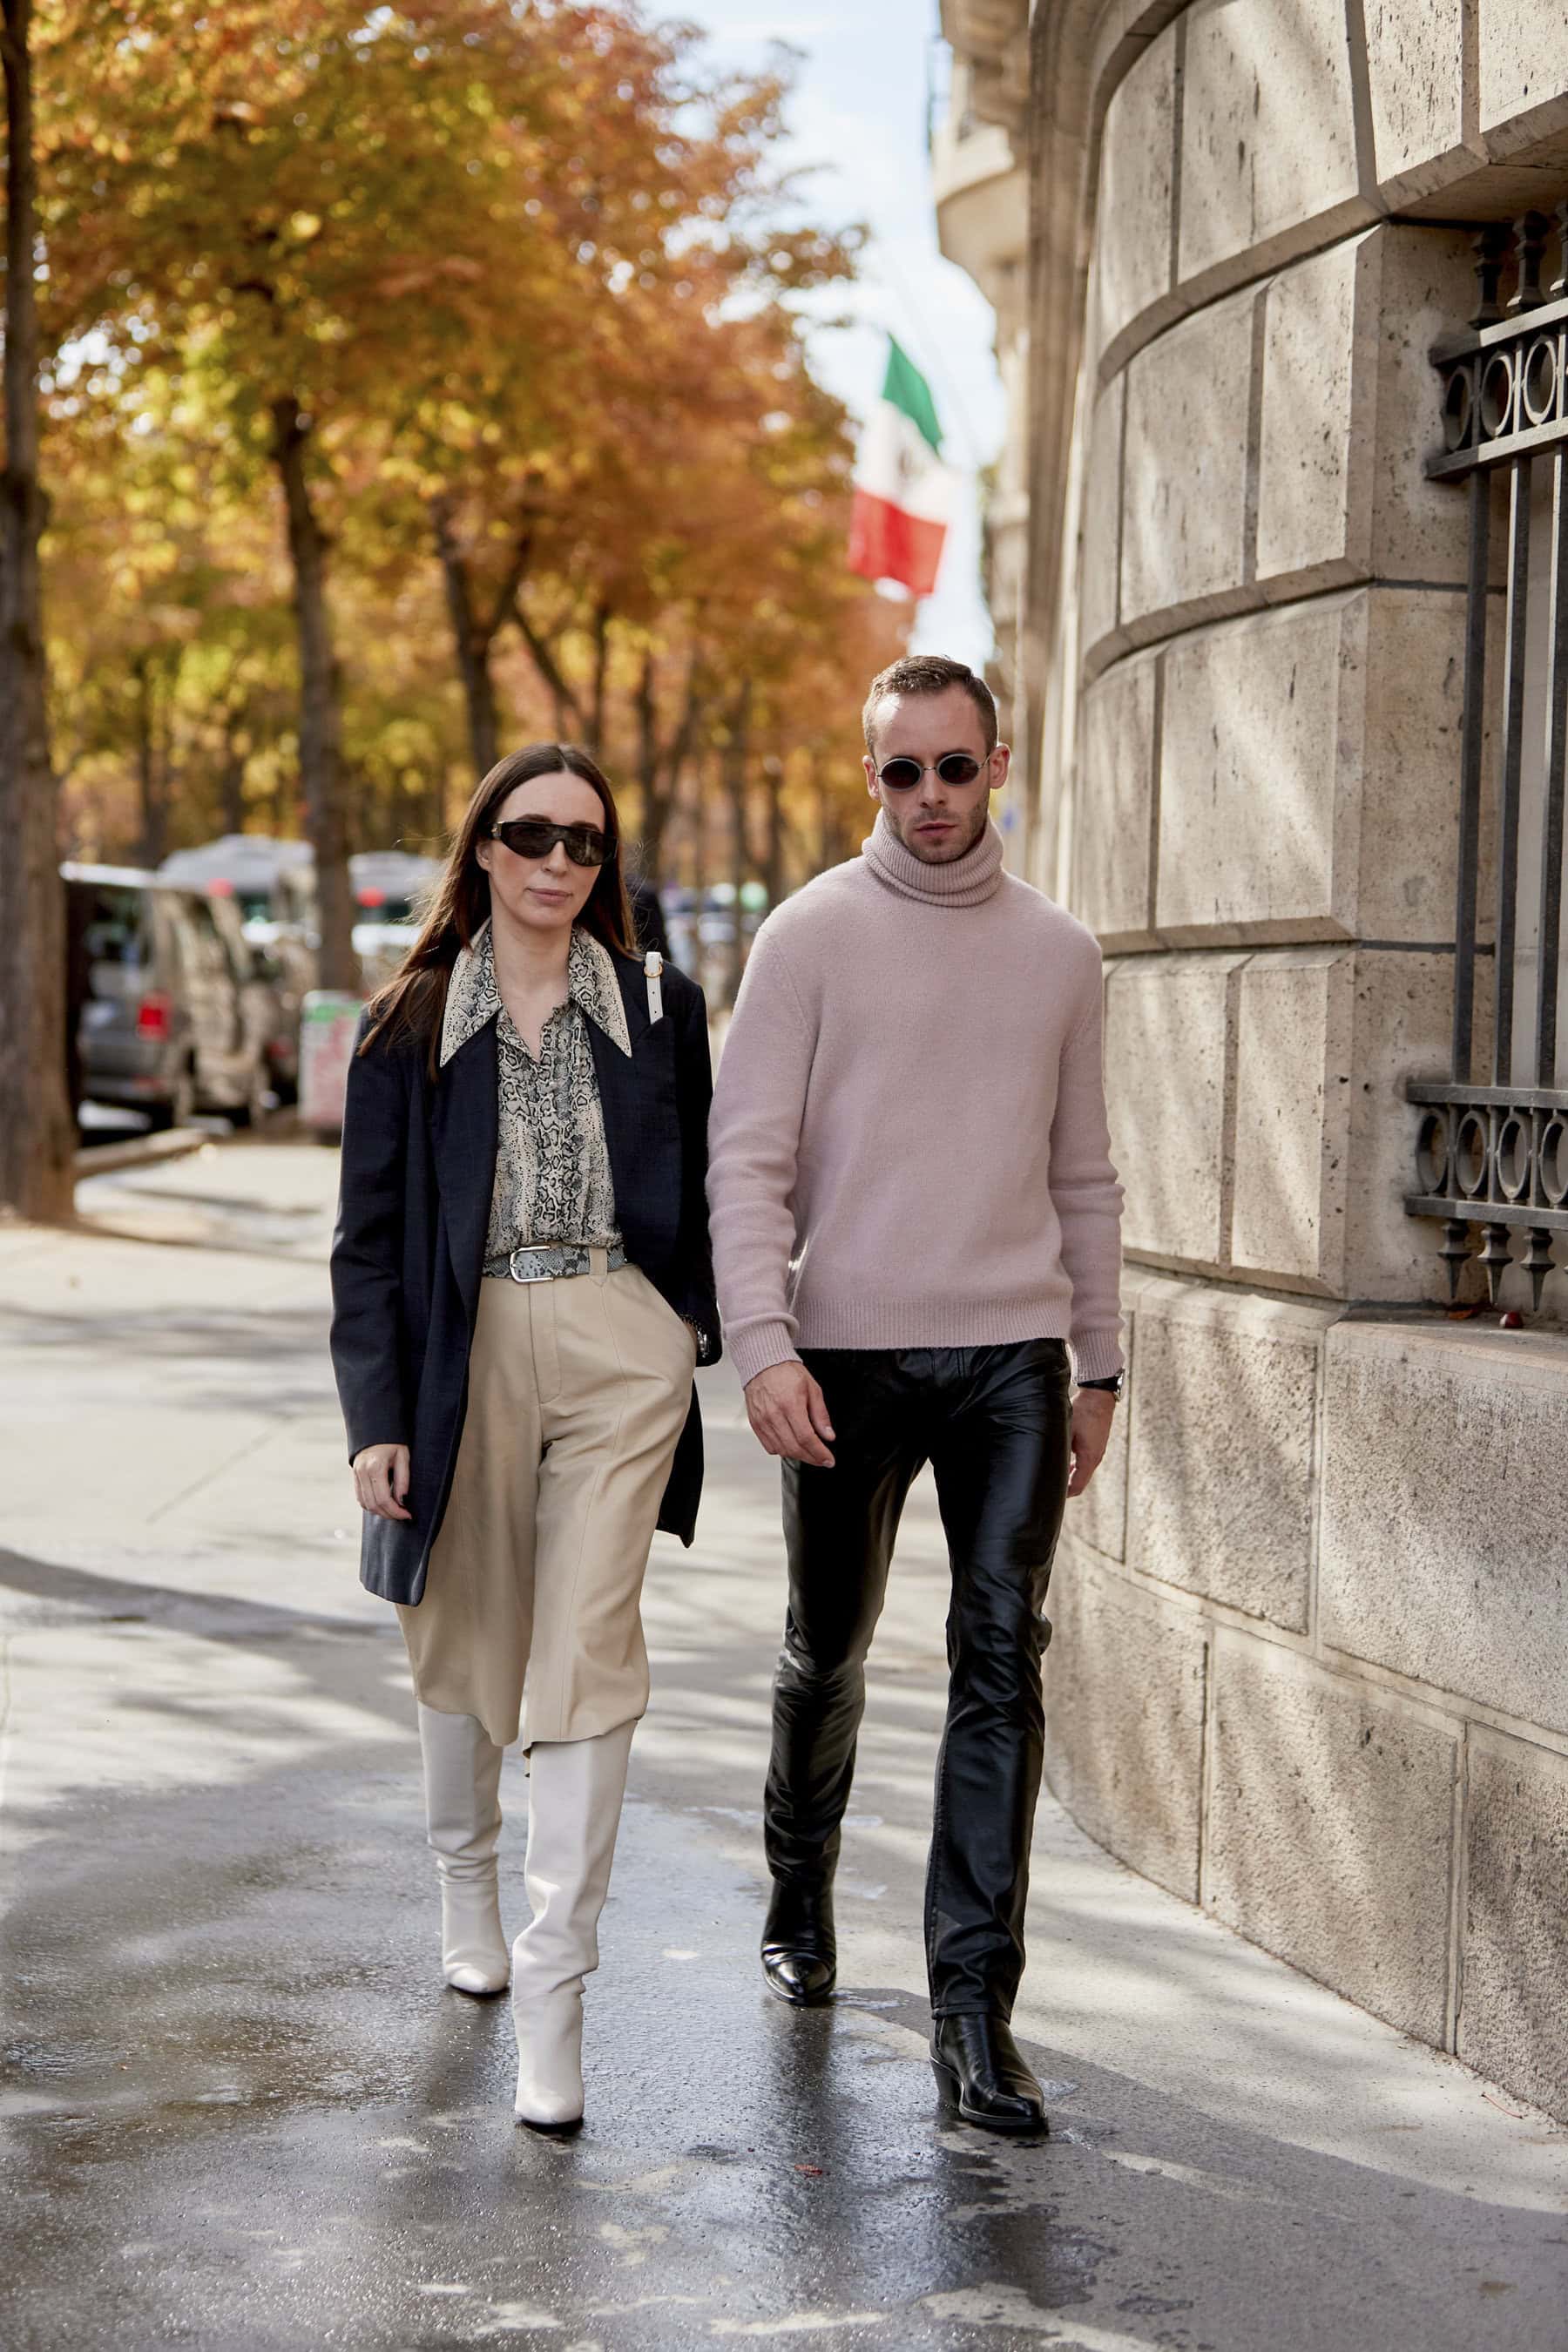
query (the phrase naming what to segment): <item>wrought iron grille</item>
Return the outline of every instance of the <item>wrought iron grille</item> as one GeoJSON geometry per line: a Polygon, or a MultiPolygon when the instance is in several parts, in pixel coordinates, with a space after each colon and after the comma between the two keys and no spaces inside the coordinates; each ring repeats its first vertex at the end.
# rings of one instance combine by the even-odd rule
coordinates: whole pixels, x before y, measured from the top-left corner
{"type": "Polygon", "coordinates": [[[1451,1077],[1409,1082],[1408,1098],[1422,1108],[1409,1213],[1441,1220],[1451,1296],[1479,1237],[1479,1258],[1495,1304],[1516,1231],[1527,1236],[1522,1263],[1538,1308],[1558,1237],[1568,1236],[1568,1091],[1559,1049],[1563,940],[1564,764],[1568,709],[1568,204],[1480,232],[1476,240],[1480,303],[1468,329],[1444,339],[1431,354],[1444,380],[1445,448],[1426,467],[1430,478],[1467,487],[1469,516],[1451,1077]],[[1507,515],[1500,693],[1497,696],[1497,801],[1489,846],[1495,869],[1495,916],[1489,942],[1479,938],[1488,705],[1488,648],[1493,506],[1500,478],[1507,515]],[[1492,968],[1489,1071],[1476,1082],[1478,969],[1492,968]],[[1542,284],[1550,251],[1558,264],[1551,284],[1542,284]]]}

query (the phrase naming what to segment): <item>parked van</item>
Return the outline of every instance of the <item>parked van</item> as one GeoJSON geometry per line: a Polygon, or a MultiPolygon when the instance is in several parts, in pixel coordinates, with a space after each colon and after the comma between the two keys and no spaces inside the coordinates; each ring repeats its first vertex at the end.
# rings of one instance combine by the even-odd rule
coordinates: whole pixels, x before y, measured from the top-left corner
{"type": "Polygon", "coordinates": [[[418,937],[425,905],[442,871],[441,860],[399,850],[356,853],[349,858],[350,881],[355,907],[353,941],[366,993],[374,992],[392,977],[418,937]]]}
{"type": "Polygon", "coordinates": [[[69,864],[61,868],[67,887],[68,1048],[73,1108],[86,1098],[142,1110],[155,1128],[184,1123],[197,1109],[219,1111],[244,1125],[263,1109],[268,1091],[266,1033],[268,1015],[235,908],[140,869],[69,864]]]}
{"type": "Polygon", "coordinates": [[[235,908],[252,953],[251,969],[257,985],[270,991],[267,1058],[271,1086],[281,1100],[293,1102],[298,1092],[300,1010],[303,996],[316,985],[319,944],[312,854],[307,843],[238,833],[169,855],[158,870],[160,878],[201,888],[216,905],[227,900],[235,908]]]}

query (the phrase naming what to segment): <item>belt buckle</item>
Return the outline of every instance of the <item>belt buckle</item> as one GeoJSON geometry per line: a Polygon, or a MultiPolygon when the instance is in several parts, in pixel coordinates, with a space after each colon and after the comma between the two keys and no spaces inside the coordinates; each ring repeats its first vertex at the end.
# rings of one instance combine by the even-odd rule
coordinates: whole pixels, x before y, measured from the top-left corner
{"type": "Polygon", "coordinates": [[[516,1249],[509,1254],[509,1275],[510,1279],[522,1286],[549,1280],[552,1277],[548,1271],[521,1274],[517,1269],[517,1262],[520,1257],[536,1257],[543,1254],[536,1249],[516,1249]]]}

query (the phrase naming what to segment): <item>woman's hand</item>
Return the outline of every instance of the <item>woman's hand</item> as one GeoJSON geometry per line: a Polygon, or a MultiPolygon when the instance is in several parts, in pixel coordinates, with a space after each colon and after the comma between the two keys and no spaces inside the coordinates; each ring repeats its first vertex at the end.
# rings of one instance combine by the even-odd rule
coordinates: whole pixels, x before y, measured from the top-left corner
{"type": "Polygon", "coordinates": [[[391,1520],[408,1521],[413,1515],[402,1507],[410,1483],[410,1452],[404,1444],[375,1444],[363,1449],[353,1459],[352,1469],[360,1505],[363,1511],[391,1520]]]}

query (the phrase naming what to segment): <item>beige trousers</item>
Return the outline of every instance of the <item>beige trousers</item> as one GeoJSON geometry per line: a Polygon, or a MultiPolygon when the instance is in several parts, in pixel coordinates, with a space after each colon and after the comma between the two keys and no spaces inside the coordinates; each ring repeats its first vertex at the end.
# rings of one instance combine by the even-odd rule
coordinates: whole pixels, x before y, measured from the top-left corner
{"type": "Polygon", "coordinates": [[[470,1361],[468,1407],[450,1496],[419,1606],[398,1608],[418,1700],[431,1709],[477,1717],[492,1742],[574,1741],[595,1737],[643,1715],[648,1699],[648,1668],[640,1617],[640,1593],[663,1491],[689,1404],[696,1338],[638,1268],[530,1283],[484,1278],[470,1361]]]}

